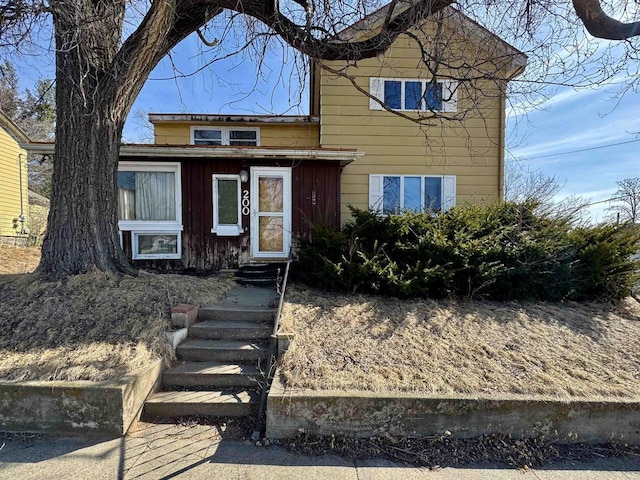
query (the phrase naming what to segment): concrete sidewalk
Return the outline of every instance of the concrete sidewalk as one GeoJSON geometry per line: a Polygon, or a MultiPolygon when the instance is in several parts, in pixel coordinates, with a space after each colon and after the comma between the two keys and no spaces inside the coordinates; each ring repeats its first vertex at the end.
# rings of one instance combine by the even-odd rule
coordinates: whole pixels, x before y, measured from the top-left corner
{"type": "Polygon", "coordinates": [[[256,447],[252,443],[222,439],[216,427],[198,426],[153,425],[120,439],[108,440],[81,438],[43,438],[0,440],[0,479],[24,480],[39,479],[71,480],[134,479],[195,479],[234,480],[260,479],[297,480],[411,480],[415,479],[438,480],[561,480],[640,480],[640,458],[613,459],[605,458],[589,463],[563,463],[540,469],[523,471],[500,465],[432,470],[404,466],[377,459],[353,462],[336,456],[311,456],[295,455],[278,446],[256,447]]]}

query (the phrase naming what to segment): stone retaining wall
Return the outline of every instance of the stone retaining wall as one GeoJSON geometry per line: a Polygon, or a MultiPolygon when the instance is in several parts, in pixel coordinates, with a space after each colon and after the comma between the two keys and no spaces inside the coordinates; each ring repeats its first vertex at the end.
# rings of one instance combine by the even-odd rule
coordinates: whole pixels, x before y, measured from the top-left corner
{"type": "Polygon", "coordinates": [[[387,434],[402,436],[432,436],[449,432],[455,437],[468,438],[490,433],[507,433],[516,436],[533,436],[542,435],[562,443],[585,442],[589,443],[622,442],[629,444],[640,444],[640,402],[606,401],[573,401],[470,398],[445,398],[432,396],[375,394],[367,392],[297,391],[285,390],[277,374],[268,397],[267,414],[267,436],[271,438],[285,438],[294,436],[302,429],[313,435],[337,435],[363,438],[387,434]]]}

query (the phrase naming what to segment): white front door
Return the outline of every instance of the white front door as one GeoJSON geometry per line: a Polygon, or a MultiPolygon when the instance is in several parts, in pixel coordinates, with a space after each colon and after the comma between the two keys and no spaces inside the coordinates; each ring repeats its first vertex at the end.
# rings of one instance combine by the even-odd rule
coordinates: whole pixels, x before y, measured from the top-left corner
{"type": "Polygon", "coordinates": [[[291,239],[291,169],[279,167],[251,167],[251,243],[252,257],[257,258],[286,258],[289,254],[291,239]]]}

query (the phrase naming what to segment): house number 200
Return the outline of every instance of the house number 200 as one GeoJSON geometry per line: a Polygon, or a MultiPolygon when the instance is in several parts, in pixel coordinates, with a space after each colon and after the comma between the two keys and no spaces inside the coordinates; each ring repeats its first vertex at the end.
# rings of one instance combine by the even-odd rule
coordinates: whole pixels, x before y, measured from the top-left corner
{"type": "Polygon", "coordinates": [[[250,211],[250,203],[249,192],[248,190],[244,190],[242,194],[242,203],[241,201],[242,207],[242,215],[249,215],[250,211]]]}

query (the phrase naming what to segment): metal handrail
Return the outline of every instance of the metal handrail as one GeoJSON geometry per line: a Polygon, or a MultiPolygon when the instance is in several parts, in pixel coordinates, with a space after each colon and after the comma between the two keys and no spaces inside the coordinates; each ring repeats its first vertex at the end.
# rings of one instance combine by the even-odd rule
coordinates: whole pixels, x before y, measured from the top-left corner
{"type": "Polygon", "coordinates": [[[251,436],[252,440],[257,441],[262,437],[262,432],[264,424],[264,419],[266,407],[267,397],[273,376],[272,371],[275,361],[277,346],[277,332],[279,328],[279,324],[284,300],[290,267],[292,260],[291,248],[289,256],[286,264],[285,271],[282,283],[279,301],[274,321],[274,325],[270,339],[269,353],[267,363],[267,368],[264,377],[258,413],[254,430],[251,436]]]}

